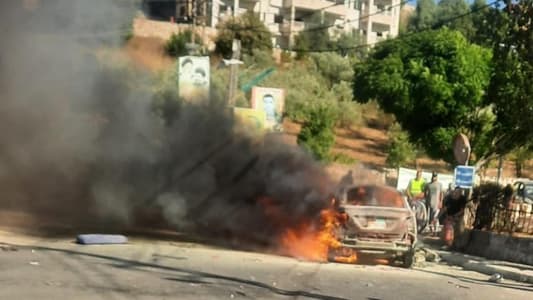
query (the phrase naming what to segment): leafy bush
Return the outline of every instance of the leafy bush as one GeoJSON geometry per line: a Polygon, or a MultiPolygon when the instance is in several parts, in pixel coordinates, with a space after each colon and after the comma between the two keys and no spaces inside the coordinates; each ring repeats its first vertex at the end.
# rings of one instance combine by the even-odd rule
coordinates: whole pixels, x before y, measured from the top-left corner
{"type": "MultiPolygon", "coordinates": [[[[188,55],[188,51],[185,44],[192,42],[192,30],[186,30],[177,34],[172,34],[170,38],[167,42],[165,46],[165,51],[171,56],[176,57],[188,55]]],[[[195,39],[196,43],[202,43],[201,37],[197,34],[195,34],[195,39]]]]}
{"type": "Polygon", "coordinates": [[[320,13],[315,13],[305,22],[311,25],[295,37],[295,49],[297,53],[297,59],[301,59],[307,57],[310,51],[319,51],[331,48],[332,42],[329,32],[328,27],[332,24],[324,22],[324,21],[320,13]]]}
{"type": "Polygon", "coordinates": [[[354,126],[360,126],[364,124],[364,121],[360,104],[354,102],[342,101],[337,103],[337,125],[346,128],[350,128],[354,126]]]}
{"type": "Polygon", "coordinates": [[[399,124],[395,123],[390,129],[388,134],[389,136],[389,143],[387,147],[387,153],[386,164],[391,167],[397,168],[402,166],[409,162],[412,162],[416,157],[416,149],[413,144],[409,143],[409,137],[408,133],[402,130],[399,124]]]}
{"type": "Polygon", "coordinates": [[[298,143],[309,151],[318,159],[324,161],[331,160],[330,151],[335,141],[334,127],[336,119],[335,116],[335,112],[330,106],[324,105],[318,105],[309,112],[310,116],[307,122],[305,122],[298,137],[298,143]]]}
{"type": "Polygon", "coordinates": [[[327,80],[330,87],[336,83],[345,82],[349,82],[353,79],[354,73],[350,60],[343,57],[336,53],[313,53],[310,57],[314,63],[318,72],[327,80]]]}
{"type": "Polygon", "coordinates": [[[218,34],[215,40],[216,48],[216,52],[224,57],[229,58],[232,54],[232,45],[234,39],[239,39],[241,42],[241,50],[242,54],[253,55],[253,50],[262,50],[270,52],[272,49],[272,36],[269,29],[264,24],[254,12],[248,12],[235,18],[231,18],[219,25],[218,34]]]}
{"type": "Polygon", "coordinates": [[[245,66],[249,67],[251,66],[259,68],[265,68],[273,66],[275,64],[274,60],[270,51],[264,50],[254,49],[253,51],[252,49],[252,54],[247,54],[243,55],[243,61],[245,66]]]}

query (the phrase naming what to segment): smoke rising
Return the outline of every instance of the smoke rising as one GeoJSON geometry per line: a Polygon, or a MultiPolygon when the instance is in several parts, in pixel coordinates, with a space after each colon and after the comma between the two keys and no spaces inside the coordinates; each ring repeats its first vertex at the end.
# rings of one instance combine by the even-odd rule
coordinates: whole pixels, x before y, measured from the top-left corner
{"type": "Polygon", "coordinates": [[[30,212],[33,217],[55,218],[75,225],[90,224],[105,227],[114,224],[136,225],[143,211],[157,210],[168,223],[180,229],[215,234],[225,233],[267,243],[286,227],[318,214],[331,190],[331,184],[321,167],[299,149],[285,145],[274,135],[259,141],[235,132],[232,119],[216,101],[199,104],[175,103],[163,107],[161,115],[154,112],[154,95],[149,88],[140,88],[152,84],[148,75],[107,66],[116,62],[107,60],[104,64],[96,54],[100,49],[120,46],[121,34],[135,10],[130,1],[82,0],[14,1],[1,1],[0,8],[0,133],[0,209],[30,212]],[[274,220],[265,212],[264,199],[283,216],[274,220]]]}

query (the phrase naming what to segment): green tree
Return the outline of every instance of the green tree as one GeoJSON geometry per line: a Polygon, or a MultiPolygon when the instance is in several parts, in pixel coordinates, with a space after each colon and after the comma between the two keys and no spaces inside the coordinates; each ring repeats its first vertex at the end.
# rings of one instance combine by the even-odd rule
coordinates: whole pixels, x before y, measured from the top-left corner
{"type": "Polygon", "coordinates": [[[328,49],[332,46],[332,41],[329,32],[329,27],[331,24],[327,23],[322,17],[320,13],[314,13],[306,22],[306,28],[296,36],[294,49],[297,53],[297,58],[302,58],[306,56],[308,51],[318,51],[328,49]]]}
{"type": "Polygon", "coordinates": [[[391,167],[396,168],[404,166],[408,163],[413,162],[416,158],[416,149],[414,145],[410,142],[408,133],[402,130],[400,124],[396,123],[391,126],[388,133],[389,141],[387,148],[387,153],[386,164],[391,167]]]}
{"type": "Polygon", "coordinates": [[[394,114],[403,128],[408,131],[413,142],[418,142],[431,157],[452,161],[451,145],[454,136],[459,132],[468,132],[475,150],[478,140],[485,140],[480,135],[486,134],[475,129],[487,127],[482,123],[487,122],[486,114],[479,113],[480,107],[483,107],[484,94],[490,78],[490,51],[469,43],[459,32],[446,29],[435,31],[427,31],[400,39],[385,41],[377,46],[367,61],[356,65],[354,83],[354,97],[364,103],[374,98],[386,112],[394,114]]]}
{"type": "Polygon", "coordinates": [[[533,147],[528,148],[528,147],[523,146],[523,147],[518,148],[511,153],[511,158],[515,165],[516,175],[519,178],[523,176],[523,170],[525,165],[527,161],[533,159],[533,147]]]}
{"type": "Polygon", "coordinates": [[[301,145],[311,153],[318,159],[324,161],[331,160],[330,151],[335,141],[334,127],[336,122],[336,115],[334,109],[327,105],[317,105],[310,112],[310,117],[308,121],[303,124],[301,131],[298,136],[298,143],[301,145]]]}
{"type": "Polygon", "coordinates": [[[324,53],[315,53],[311,54],[311,58],[315,65],[317,71],[326,79],[329,89],[335,84],[343,81],[348,82],[353,79],[353,68],[349,60],[336,53],[332,52],[328,52],[324,53]]]}
{"type": "Polygon", "coordinates": [[[417,2],[416,11],[414,15],[411,19],[408,28],[410,31],[431,28],[429,27],[433,26],[436,20],[437,6],[434,0],[418,0],[417,2]]]}
{"type": "Polygon", "coordinates": [[[438,4],[436,14],[436,24],[441,25],[445,25],[451,29],[460,31],[468,40],[471,40],[474,35],[475,30],[473,25],[472,18],[473,14],[469,14],[470,10],[468,3],[464,0],[441,0],[438,4]],[[462,14],[462,17],[456,19],[456,17],[462,14]]]}
{"type": "Polygon", "coordinates": [[[533,143],[533,85],[531,81],[533,77],[533,25],[533,0],[520,0],[515,2],[510,0],[504,10],[501,35],[496,35],[493,50],[494,54],[493,59],[494,70],[488,92],[488,102],[493,105],[496,118],[496,125],[493,130],[494,140],[492,147],[495,151],[485,156],[503,155],[513,150],[525,146],[530,148],[533,143]]]}
{"type": "Polygon", "coordinates": [[[505,27],[504,22],[505,22],[504,13],[501,9],[494,7],[487,7],[486,0],[475,0],[471,7],[472,15],[471,17],[474,29],[473,35],[471,41],[480,45],[492,48],[497,39],[504,34],[503,28],[505,27]]]}
{"type": "Polygon", "coordinates": [[[269,29],[264,24],[254,12],[247,12],[238,17],[229,19],[218,26],[218,34],[215,40],[216,48],[216,52],[224,57],[229,58],[232,54],[232,46],[234,38],[241,40],[242,54],[252,55],[254,50],[261,50],[270,52],[272,49],[272,36],[269,29]]]}
{"type": "MultiPolygon", "coordinates": [[[[186,45],[192,41],[192,30],[186,30],[177,34],[172,34],[170,38],[165,45],[165,50],[168,55],[175,57],[184,56],[188,54],[188,50],[186,45]]],[[[199,35],[195,33],[195,41],[201,44],[201,39],[199,35]]]]}
{"type": "Polygon", "coordinates": [[[346,57],[346,56],[353,57],[361,58],[365,56],[366,52],[366,47],[357,48],[357,46],[363,44],[363,41],[361,37],[358,32],[350,33],[343,32],[334,42],[333,49],[339,49],[338,52],[341,56],[346,57]]]}

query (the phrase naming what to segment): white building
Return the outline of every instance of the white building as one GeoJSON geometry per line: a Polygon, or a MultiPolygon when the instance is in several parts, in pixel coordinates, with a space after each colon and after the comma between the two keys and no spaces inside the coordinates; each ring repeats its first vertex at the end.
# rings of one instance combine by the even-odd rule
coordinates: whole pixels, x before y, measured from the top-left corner
{"type": "Polygon", "coordinates": [[[401,9],[400,0],[362,0],[360,7],[361,16],[359,24],[362,34],[365,39],[365,44],[373,44],[387,38],[392,38],[397,36],[399,32],[400,14],[401,9]]]}
{"type": "MultiPolygon", "coordinates": [[[[287,48],[293,44],[295,38],[300,32],[320,25],[310,23],[312,16],[318,13],[322,16],[324,24],[333,24],[327,27],[333,35],[343,32],[359,32],[363,38],[363,42],[367,44],[373,44],[383,39],[397,36],[399,31],[400,11],[400,0],[175,0],[174,4],[167,4],[167,10],[172,10],[168,14],[175,16],[175,20],[179,22],[184,20],[189,22],[195,18],[207,26],[214,27],[220,22],[229,17],[237,16],[248,11],[252,11],[258,14],[260,18],[273,35],[272,45],[287,48]]],[[[148,3],[154,1],[154,6],[158,6],[161,1],[144,0],[148,3]]]]}

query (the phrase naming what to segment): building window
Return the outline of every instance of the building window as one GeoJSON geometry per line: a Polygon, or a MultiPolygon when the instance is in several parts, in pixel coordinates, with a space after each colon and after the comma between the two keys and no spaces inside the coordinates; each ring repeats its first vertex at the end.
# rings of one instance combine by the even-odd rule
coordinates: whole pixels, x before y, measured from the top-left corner
{"type": "Polygon", "coordinates": [[[274,22],[280,24],[278,23],[283,23],[283,16],[281,15],[275,15],[274,18],[274,22]]]}
{"type": "Polygon", "coordinates": [[[376,32],[376,35],[379,37],[383,37],[383,32],[376,32]]]}

